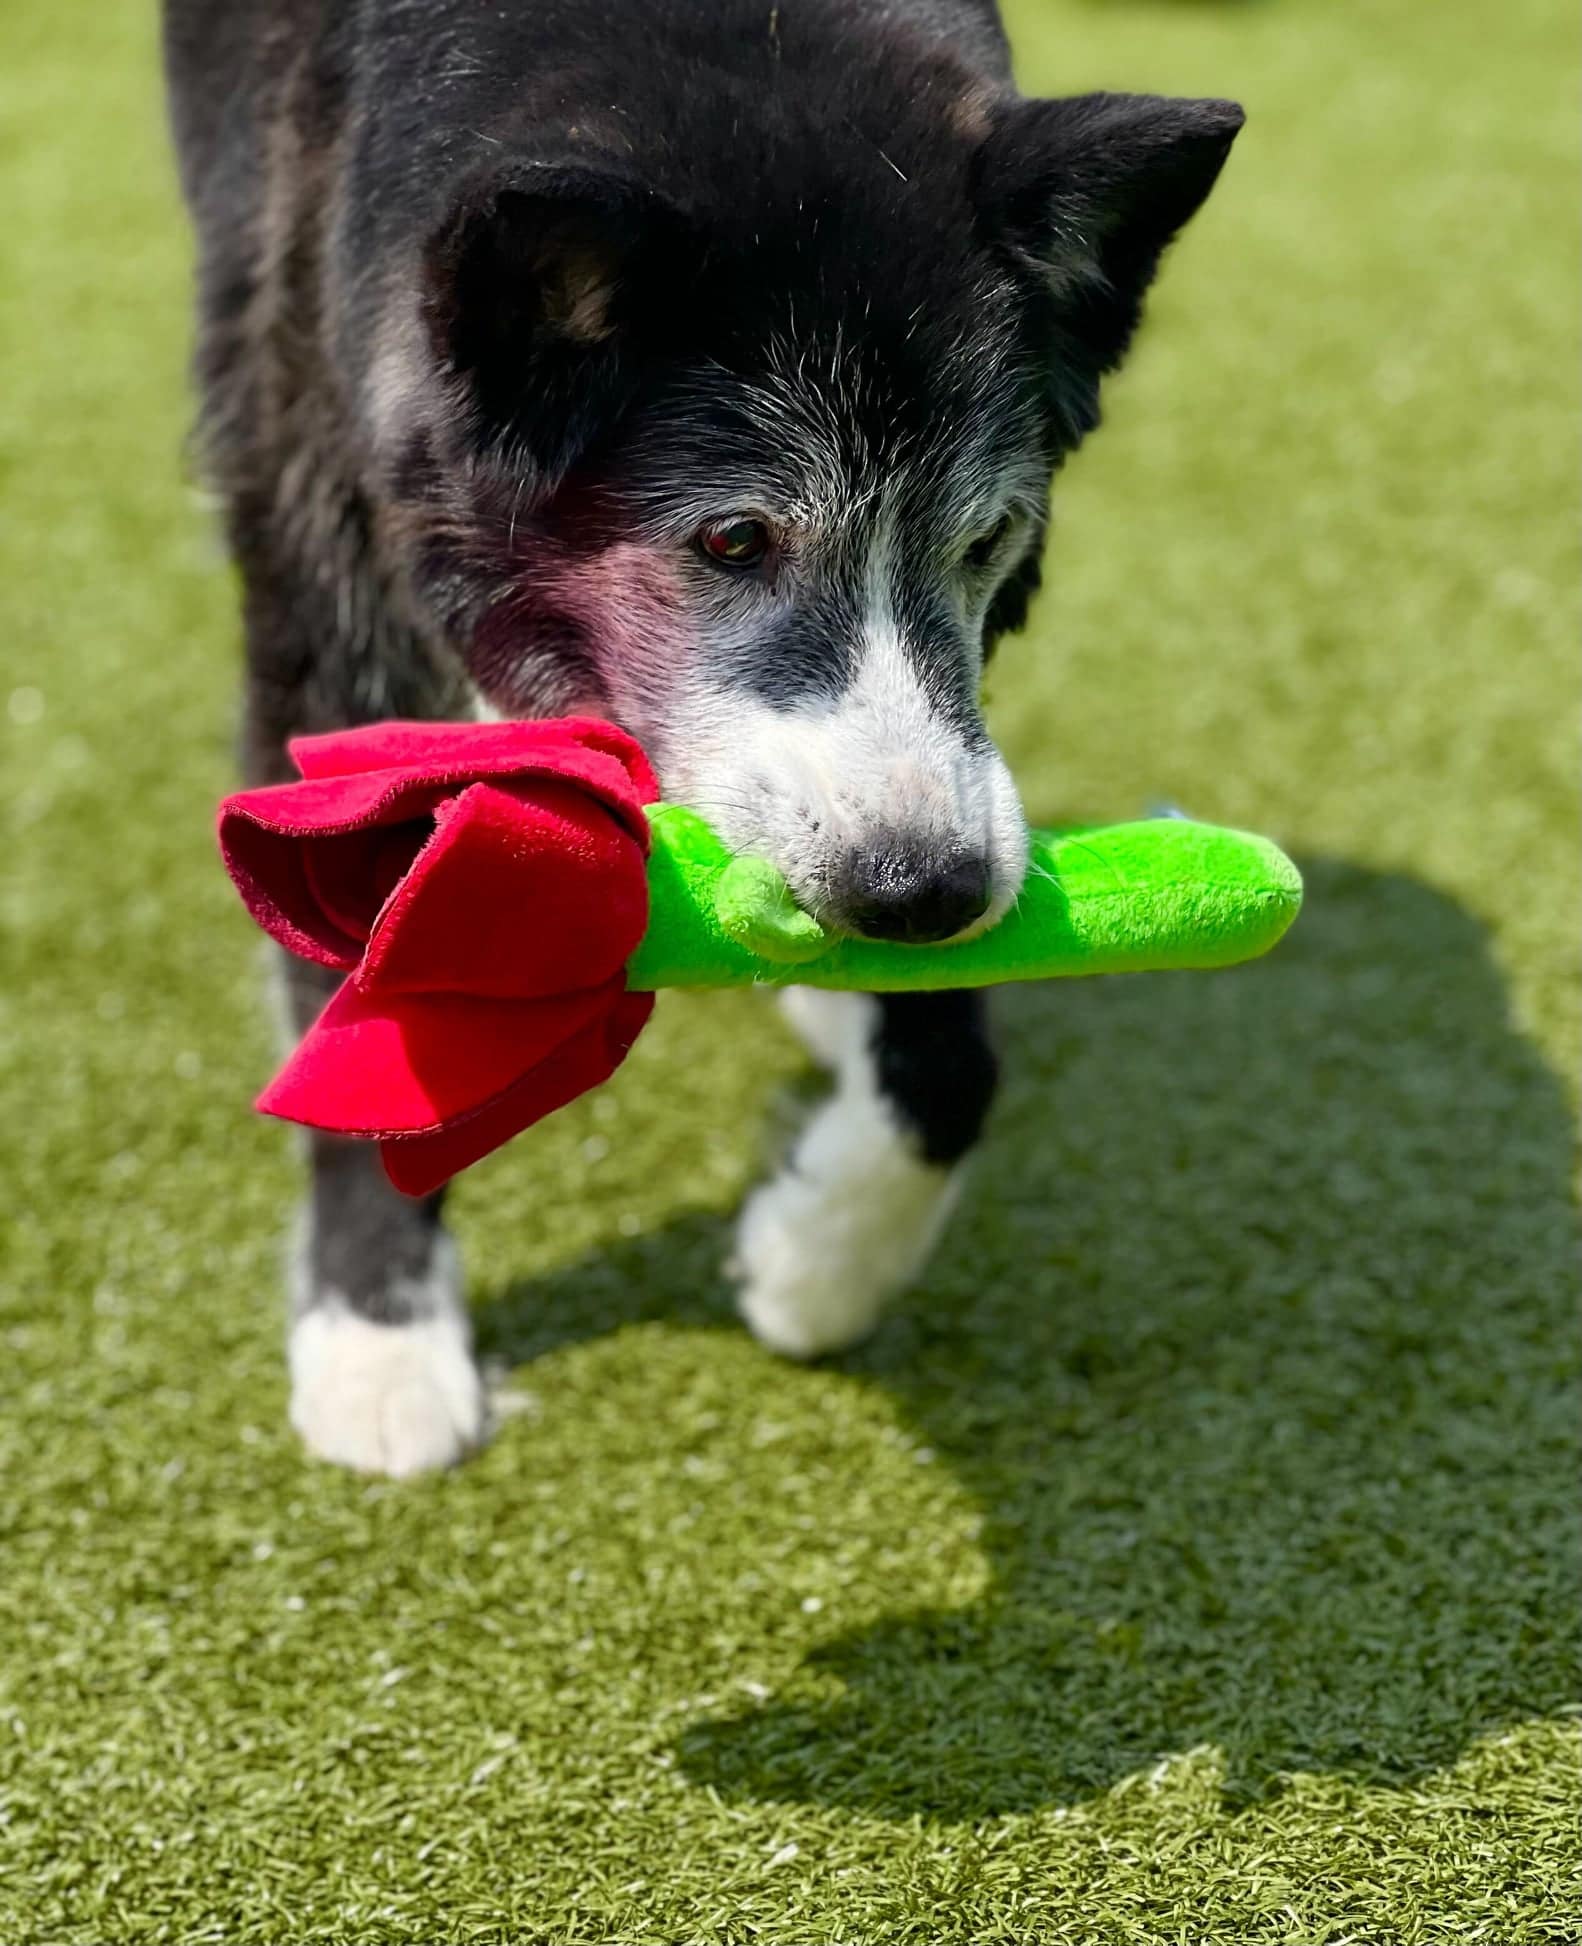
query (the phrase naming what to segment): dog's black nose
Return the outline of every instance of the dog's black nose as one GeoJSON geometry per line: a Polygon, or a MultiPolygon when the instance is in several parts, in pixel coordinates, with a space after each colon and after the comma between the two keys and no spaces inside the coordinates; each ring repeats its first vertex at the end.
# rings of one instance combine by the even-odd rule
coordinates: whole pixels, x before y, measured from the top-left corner
{"type": "Polygon", "coordinates": [[[950,939],[987,911],[991,897],[988,860],[979,853],[933,854],[898,841],[878,844],[851,853],[829,887],[833,916],[853,932],[870,939],[919,944],[950,939]]]}

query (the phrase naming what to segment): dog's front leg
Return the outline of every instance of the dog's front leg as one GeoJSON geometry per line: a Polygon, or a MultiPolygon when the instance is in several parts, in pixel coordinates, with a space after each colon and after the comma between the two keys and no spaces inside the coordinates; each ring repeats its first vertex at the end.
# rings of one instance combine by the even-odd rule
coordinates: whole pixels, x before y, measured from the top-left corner
{"type": "MultiPolygon", "coordinates": [[[[458,1254],[441,1221],[441,1195],[410,1201],[391,1187],[372,1144],[312,1133],[308,1138],[310,1179],[295,1246],[289,1349],[292,1424],[315,1456],[362,1471],[402,1477],[454,1463],[482,1438],[485,1422],[484,1393],[471,1351],[458,1254]]],[[[338,982],[320,969],[288,960],[283,967],[294,1029],[305,1030],[338,982]]]]}
{"type": "Polygon", "coordinates": [[[887,1301],[918,1274],[949,1216],[959,1182],[961,1161],[980,1133],[994,1090],[997,1066],[986,1036],[981,995],[964,992],[906,995],[836,994],[798,987],[784,995],[785,1011],[812,1053],[835,1074],[835,1091],[806,1126],[781,1172],[751,1196],[741,1215],[737,1250],[742,1314],[760,1341],[789,1357],[810,1358],[852,1345],[870,1333],[887,1301]]]}

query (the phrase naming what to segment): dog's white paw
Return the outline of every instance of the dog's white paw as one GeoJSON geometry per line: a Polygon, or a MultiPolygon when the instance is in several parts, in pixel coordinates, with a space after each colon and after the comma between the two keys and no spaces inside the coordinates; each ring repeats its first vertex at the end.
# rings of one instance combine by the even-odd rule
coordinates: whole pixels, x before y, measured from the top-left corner
{"type": "Polygon", "coordinates": [[[486,1418],[485,1394],[470,1348],[464,1314],[450,1310],[408,1324],[375,1324],[332,1302],[318,1305],[298,1318],[290,1335],[291,1422],[316,1457],[359,1471],[400,1478],[453,1465],[482,1440],[486,1418]]]}
{"type": "Polygon", "coordinates": [[[877,1098],[852,1091],[840,1093],[814,1117],[786,1171],[750,1196],[740,1216],[735,1263],[741,1282],[738,1307],[757,1339],[788,1358],[809,1359],[850,1347],[871,1333],[889,1299],[911,1282],[924,1264],[953,1206],[957,1182],[953,1172],[919,1160],[877,1098]]]}

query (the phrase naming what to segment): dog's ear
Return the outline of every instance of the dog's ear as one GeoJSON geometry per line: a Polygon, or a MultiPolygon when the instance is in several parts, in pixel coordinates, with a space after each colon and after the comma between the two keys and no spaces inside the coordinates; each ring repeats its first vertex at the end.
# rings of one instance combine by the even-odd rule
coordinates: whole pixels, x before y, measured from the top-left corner
{"type": "Polygon", "coordinates": [[[424,266],[424,309],[431,345],[442,366],[462,383],[481,441],[521,445],[545,470],[562,470],[629,397],[641,363],[644,304],[685,247],[686,226],[680,211],[617,162],[575,157],[506,163],[468,186],[428,244],[424,266]]]}
{"type": "Polygon", "coordinates": [[[1105,371],[1120,361],[1138,321],[1144,296],[1166,246],[1206,199],[1245,117],[1232,102],[1094,93],[1074,98],[1018,102],[997,121],[978,156],[977,200],[988,236],[1034,274],[1060,306],[1062,330],[1075,333],[1105,371]]]}

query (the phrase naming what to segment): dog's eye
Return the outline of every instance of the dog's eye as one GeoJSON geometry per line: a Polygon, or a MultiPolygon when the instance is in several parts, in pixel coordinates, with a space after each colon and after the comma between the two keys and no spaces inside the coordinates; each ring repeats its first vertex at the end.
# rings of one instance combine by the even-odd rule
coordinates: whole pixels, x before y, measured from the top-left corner
{"type": "Polygon", "coordinates": [[[771,531],[763,521],[746,516],[711,522],[701,530],[697,538],[699,547],[710,561],[730,569],[747,569],[759,565],[769,553],[772,543],[771,531]]]}
{"type": "Polygon", "coordinates": [[[1013,517],[1008,513],[990,530],[970,545],[964,558],[968,567],[979,571],[987,569],[993,562],[1010,531],[1013,517]]]}

